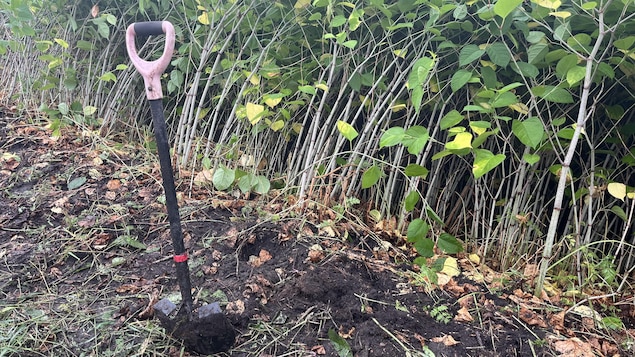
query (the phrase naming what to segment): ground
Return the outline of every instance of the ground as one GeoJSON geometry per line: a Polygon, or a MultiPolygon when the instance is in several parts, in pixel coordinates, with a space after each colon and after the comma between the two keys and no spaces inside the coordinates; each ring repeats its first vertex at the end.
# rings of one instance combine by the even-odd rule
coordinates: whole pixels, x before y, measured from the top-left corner
{"type": "MultiPolygon", "coordinates": [[[[491,271],[476,257],[463,254],[455,257],[460,274],[443,275],[439,284],[431,284],[411,263],[405,243],[392,235],[358,225],[333,212],[331,216],[316,213],[320,206],[298,207],[290,194],[246,195],[233,192],[216,192],[204,184],[194,183],[194,174],[183,171],[176,182],[196,304],[220,301],[226,316],[237,331],[237,341],[227,356],[566,356],[627,355],[632,339],[632,307],[619,310],[624,327],[598,329],[592,318],[529,295],[527,276],[504,275],[491,271]]],[[[62,126],[59,137],[41,123],[13,114],[0,120],[0,356],[190,356],[178,340],[170,338],[153,315],[153,303],[164,297],[179,299],[158,164],[147,143],[134,144],[99,137],[94,131],[62,126]]]]}

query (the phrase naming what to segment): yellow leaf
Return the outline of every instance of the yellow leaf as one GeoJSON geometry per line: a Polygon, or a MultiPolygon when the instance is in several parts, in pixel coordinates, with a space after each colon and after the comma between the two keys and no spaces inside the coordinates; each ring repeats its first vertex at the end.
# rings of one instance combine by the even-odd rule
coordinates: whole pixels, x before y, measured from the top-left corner
{"type": "Polygon", "coordinates": [[[245,108],[247,117],[251,124],[254,125],[261,119],[264,113],[264,106],[262,105],[257,104],[249,102],[248,101],[245,108]]]}
{"type": "Polygon", "coordinates": [[[542,7],[555,10],[559,8],[561,6],[562,2],[559,0],[532,0],[531,2],[536,4],[542,7]]]}
{"type": "Polygon", "coordinates": [[[400,104],[396,104],[390,108],[394,112],[398,112],[407,108],[406,106],[407,105],[402,103],[400,104]]]}
{"type": "Polygon", "coordinates": [[[284,121],[282,120],[278,120],[274,122],[270,125],[270,127],[273,131],[277,131],[283,128],[284,126],[284,121]]]}
{"type": "Polygon", "coordinates": [[[198,20],[201,24],[205,25],[209,25],[210,24],[208,16],[208,13],[209,12],[205,11],[199,16],[198,15],[198,20]]]}
{"type": "Polygon", "coordinates": [[[522,103],[516,103],[508,106],[510,108],[522,114],[528,114],[529,110],[526,104],[522,103]]]}
{"type": "Polygon", "coordinates": [[[295,2],[294,9],[298,10],[307,8],[311,3],[311,0],[299,0],[295,2]]]}
{"type": "Polygon", "coordinates": [[[272,108],[274,107],[281,102],[282,98],[280,97],[275,98],[269,97],[265,97],[264,100],[265,104],[272,108]]]}
{"type": "Polygon", "coordinates": [[[557,17],[562,18],[564,19],[569,17],[570,15],[571,17],[571,13],[567,11],[562,11],[558,12],[554,12],[548,13],[551,15],[557,17]]]}
{"type": "Polygon", "coordinates": [[[613,182],[608,184],[607,189],[609,193],[612,196],[623,201],[626,196],[626,185],[622,183],[613,182]]]}
{"type": "Polygon", "coordinates": [[[476,254],[473,253],[468,256],[468,258],[472,263],[476,264],[480,264],[480,257],[476,254]]]}
{"type": "Polygon", "coordinates": [[[450,142],[445,144],[446,149],[451,150],[459,150],[469,148],[471,148],[471,142],[473,137],[471,133],[465,132],[460,132],[455,136],[454,140],[450,142]]]}
{"type": "Polygon", "coordinates": [[[458,276],[460,274],[460,270],[459,270],[456,258],[451,257],[447,257],[444,263],[443,269],[440,271],[450,277],[458,276]]]}
{"type": "Polygon", "coordinates": [[[393,53],[394,55],[401,58],[405,58],[406,53],[407,55],[408,50],[406,49],[396,49],[398,50],[394,50],[393,53]]]}
{"type": "Polygon", "coordinates": [[[324,85],[326,84],[320,83],[318,84],[316,84],[315,87],[322,90],[326,92],[328,91],[328,86],[324,85]]]}
{"type": "Polygon", "coordinates": [[[296,134],[300,134],[300,133],[302,130],[302,124],[298,123],[293,123],[292,125],[292,129],[296,134]]]}

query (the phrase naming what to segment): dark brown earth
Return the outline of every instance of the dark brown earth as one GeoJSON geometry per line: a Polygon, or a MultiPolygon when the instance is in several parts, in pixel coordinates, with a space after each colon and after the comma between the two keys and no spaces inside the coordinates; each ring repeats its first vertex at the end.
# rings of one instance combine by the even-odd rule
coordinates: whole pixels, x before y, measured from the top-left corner
{"type": "MultiPolygon", "coordinates": [[[[382,356],[423,355],[424,346],[437,356],[541,356],[554,355],[544,337],[554,332],[549,325],[529,324],[518,306],[509,299],[515,286],[493,290],[462,275],[454,278],[442,289],[431,289],[396,252],[380,248],[373,233],[350,234],[348,241],[325,233],[311,215],[287,208],[290,204],[276,196],[252,197],[231,193],[220,193],[190,185],[190,177],[184,172],[179,187],[181,211],[197,303],[209,303],[219,298],[239,336],[230,356],[338,356],[328,333],[332,329],[347,341],[353,356],[382,356]],[[466,307],[474,321],[460,323],[459,310],[466,307]]],[[[158,166],[141,147],[113,142],[73,128],[63,129],[61,138],[51,139],[51,131],[20,118],[0,119],[0,243],[2,280],[0,284],[0,300],[13,305],[44,289],[56,293],[60,304],[70,303],[71,296],[84,292],[91,296],[90,312],[115,311],[103,324],[114,331],[129,325],[157,323],[149,307],[159,299],[176,292],[165,208],[157,199],[162,193],[158,166]],[[76,178],[87,179],[78,187],[76,178]]],[[[79,329],[68,336],[67,348],[52,355],[81,355],[94,332],[79,329]]],[[[114,348],[114,339],[101,336],[92,349],[103,355],[114,348]]],[[[166,347],[165,356],[178,354],[166,347]]],[[[42,355],[55,352],[55,346],[42,355]]]]}

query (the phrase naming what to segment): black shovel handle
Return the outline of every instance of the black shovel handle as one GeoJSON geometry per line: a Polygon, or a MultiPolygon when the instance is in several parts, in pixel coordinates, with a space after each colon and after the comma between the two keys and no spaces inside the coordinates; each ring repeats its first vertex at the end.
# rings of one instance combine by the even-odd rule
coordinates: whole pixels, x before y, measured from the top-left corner
{"type": "Polygon", "coordinates": [[[164,117],[162,99],[149,100],[152,116],[155,135],[166,202],[171,237],[174,250],[174,259],[176,267],[177,282],[178,282],[185,310],[189,316],[193,309],[193,299],[191,293],[191,284],[187,253],[184,244],[178,204],[170,155],[166,123],[164,117]]]}

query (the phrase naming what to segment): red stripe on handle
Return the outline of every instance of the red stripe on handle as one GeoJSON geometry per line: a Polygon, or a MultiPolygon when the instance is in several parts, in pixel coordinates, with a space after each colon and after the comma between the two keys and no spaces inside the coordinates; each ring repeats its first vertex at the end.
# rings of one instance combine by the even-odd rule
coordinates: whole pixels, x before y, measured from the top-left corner
{"type": "Polygon", "coordinates": [[[176,263],[180,263],[185,262],[188,260],[188,256],[187,253],[183,253],[185,254],[178,255],[174,255],[174,257],[173,258],[176,263]]]}

